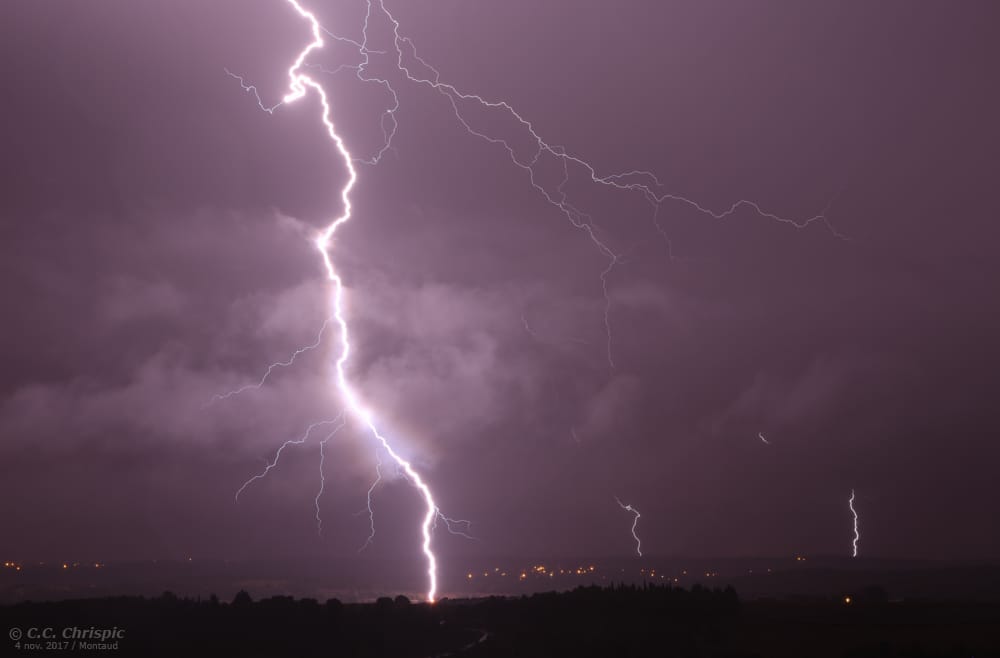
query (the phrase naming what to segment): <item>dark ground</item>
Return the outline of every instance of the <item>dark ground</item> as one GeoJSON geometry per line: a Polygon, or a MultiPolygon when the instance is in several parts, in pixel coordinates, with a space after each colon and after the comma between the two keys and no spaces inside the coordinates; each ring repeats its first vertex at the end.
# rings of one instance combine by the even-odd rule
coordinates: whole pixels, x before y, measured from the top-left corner
{"type": "Polygon", "coordinates": [[[882,588],[870,587],[851,593],[851,598],[741,601],[733,588],[720,589],[619,585],[511,598],[443,600],[434,605],[412,604],[404,596],[361,605],[277,597],[254,602],[244,593],[231,602],[182,599],[168,593],[156,598],[127,597],[0,606],[0,618],[8,632],[4,653],[11,655],[44,654],[173,656],[182,655],[290,656],[354,656],[409,657],[457,654],[470,657],[515,656],[842,656],[971,657],[1000,656],[1000,603],[976,602],[890,601],[882,588]],[[81,648],[82,636],[93,627],[92,637],[110,630],[106,648],[81,648]],[[15,629],[21,633],[20,645],[13,640],[15,629]]]}

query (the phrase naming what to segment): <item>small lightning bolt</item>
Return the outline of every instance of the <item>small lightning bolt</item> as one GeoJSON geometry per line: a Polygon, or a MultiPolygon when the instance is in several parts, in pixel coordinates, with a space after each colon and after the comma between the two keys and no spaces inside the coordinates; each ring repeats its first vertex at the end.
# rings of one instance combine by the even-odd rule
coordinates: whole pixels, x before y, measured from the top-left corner
{"type": "Polygon", "coordinates": [[[471,534],[471,521],[463,519],[453,519],[444,515],[439,511],[437,518],[445,524],[446,531],[453,535],[461,537],[470,540],[477,541],[477,538],[471,534]]]}
{"type": "Polygon", "coordinates": [[[323,440],[319,442],[320,456],[319,464],[320,486],[318,491],[314,500],[317,526],[317,534],[322,536],[322,522],[320,506],[320,500],[323,494],[325,487],[325,475],[324,471],[325,453],[325,444],[332,438],[342,429],[346,422],[341,415],[340,421],[328,435],[323,440]]]}
{"type": "Polygon", "coordinates": [[[631,530],[632,535],[636,542],[636,548],[638,556],[642,557],[641,546],[641,541],[637,534],[637,524],[642,514],[631,505],[624,504],[619,498],[615,497],[616,501],[621,508],[633,514],[634,518],[631,530]]]}
{"type": "Polygon", "coordinates": [[[380,458],[378,449],[376,449],[375,457],[376,459],[376,477],[367,491],[366,500],[366,509],[369,517],[370,525],[370,533],[363,544],[358,551],[359,553],[365,550],[374,540],[376,532],[374,512],[372,504],[372,496],[374,491],[382,479],[381,469],[382,463],[380,458]]]}
{"type": "Polygon", "coordinates": [[[235,501],[238,502],[240,496],[247,487],[254,482],[267,476],[270,471],[278,464],[281,455],[285,448],[291,445],[300,445],[306,442],[314,429],[322,426],[341,423],[342,419],[342,414],[338,414],[335,418],[316,422],[310,424],[302,435],[298,438],[287,440],[278,448],[273,459],[268,463],[263,471],[247,480],[237,491],[235,495],[235,501]]]}
{"type": "Polygon", "coordinates": [[[762,432],[758,432],[758,437],[763,443],[767,445],[771,445],[769,441],[765,438],[762,432]]]}
{"type": "Polygon", "coordinates": [[[855,496],[855,492],[852,488],[849,500],[849,507],[853,517],[853,530],[854,536],[852,542],[852,557],[857,557],[858,553],[858,543],[860,538],[859,531],[859,518],[856,510],[854,506],[855,496]]]}
{"type": "Polygon", "coordinates": [[[321,327],[314,342],[308,345],[296,349],[286,360],[275,362],[269,365],[263,374],[257,382],[246,384],[240,387],[221,394],[215,394],[205,405],[206,407],[216,402],[226,400],[232,397],[240,395],[245,392],[252,389],[260,389],[275,370],[293,365],[297,357],[304,353],[308,352],[317,348],[322,343],[323,335],[333,318],[331,317],[326,320],[321,327]]]}

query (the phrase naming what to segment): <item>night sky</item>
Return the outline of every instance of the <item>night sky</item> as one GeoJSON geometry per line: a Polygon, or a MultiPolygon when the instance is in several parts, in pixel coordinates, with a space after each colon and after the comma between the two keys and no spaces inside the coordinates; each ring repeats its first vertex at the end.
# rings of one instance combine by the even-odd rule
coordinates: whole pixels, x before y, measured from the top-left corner
{"type": "MultiPolygon", "coordinates": [[[[537,192],[502,147],[467,134],[440,93],[402,80],[387,56],[372,55],[372,73],[387,76],[399,94],[398,131],[378,166],[359,165],[352,222],[340,232],[333,256],[344,276],[355,348],[350,374],[397,446],[425,476],[445,514],[471,520],[476,542],[436,533],[441,558],[483,555],[630,555],[630,515],[615,504],[615,495],[640,510],[644,553],[664,556],[848,555],[851,541],[850,492],[856,490],[863,556],[952,559],[1000,557],[997,394],[1000,390],[998,175],[1000,97],[995,2],[644,2],[385,0],[421,53],[456,88],[511,102],[545,139],[592,163],[601,175],[636,169],[655,171],[665,188],[721,213],[741,198],[798,223],[826,210],[828,221],[797,228],[742,208],[720,221],[667,201],[656,218],[641,195],[593,186],[577,170],[564,188],[621,260],[608,277],[612,366],[608,358],[600,277],[608,259],[537,192]]],[[[224,69],[243,75],[271,104],[281,99],[290,61],[309,38],[308,28],[282,1],[5,2],[0,10],[2,193],[0,197],[0,364],[0,553],[22,560],[352,556],[368,535],[365,494],[374,477],[375,444],[353,423],[327,444],[319,537],[313,500],[319,487],[319,436],[284,451],[280,464],[233,503],[236,489],[264,467],[279,446],[340,409],[331,378],[336,331],[257,390],[207,405],[212,396],[258,380],[269,364],[316,340],[330,296],[312,239],[337,212],[346,168],[322,133],[315,96],[266,114],[224,69]]],[[[345,71],[330,77],[314,69],[334,103],[333,116],[352,153],[365,159],[380,150],[387,93],[345,71]]],[[[369,555],[411,559],[418,568],[420,498],[390,466],[374,496],[376,535],[369,555]]],[[[360,39],[364,1],[307,2],[332,32],[360,39]]],[[[525,147],[525,131],[499,112],[470,111],[478,127],[525,147]]],[[[332,42],[308,61],[330,69],[359,62],[350,44],[332,42]]],[[[385,20],[372,20],[370,48],[392,49],[385,20]]]]}

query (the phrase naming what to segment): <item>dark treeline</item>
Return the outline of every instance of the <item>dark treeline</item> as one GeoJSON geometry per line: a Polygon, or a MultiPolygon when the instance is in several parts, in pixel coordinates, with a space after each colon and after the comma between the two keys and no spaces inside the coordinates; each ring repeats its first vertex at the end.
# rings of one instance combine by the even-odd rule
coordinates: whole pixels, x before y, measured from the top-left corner
{"type": "Polygon", "coordinates": [[[988,604],[896,604],[879,595],[852,600],[741,602],[734,589],[682,588],[654,585],[612,585],[510,598],[441,601],[433,605],[410,602],[406,597],[384,598],[370,604],[343,604],[334,598],[326,602],[278,596],[256,601],[242,591],[230,602],[208,599],[182,599],[168,592],[157,598],[125,597],[40,603],[27,602],[0,608],[2,626],[22,632],[20,653],[41,649],[69,652],[71,647],[48,644],[42,633],[63,642],[64,633],[121,629],[106,653],[149,656],[206,655],[272,656],[346,656],[413,657],[455,655],[471,658],[522,656],[722,656],[731,658],[757,656],[1000,656],[1000,607],[988,604]]]}
{"type": "Polygon", "coordinates": [[[695,584],[690,590],[663,585],[613,585],[607,588],[583,587],[564,593],[549,592],[517,600],[494,598],[457,611],[456,618],[464,625],[478,625],[490,631],[490,637],[466,655],[473,656],[503,656],[526,655],[549,656],[643,656],[700,655],[699,645],[723,636],[739,617],[740,600],[732,588],[711,590],[695,584]]]}

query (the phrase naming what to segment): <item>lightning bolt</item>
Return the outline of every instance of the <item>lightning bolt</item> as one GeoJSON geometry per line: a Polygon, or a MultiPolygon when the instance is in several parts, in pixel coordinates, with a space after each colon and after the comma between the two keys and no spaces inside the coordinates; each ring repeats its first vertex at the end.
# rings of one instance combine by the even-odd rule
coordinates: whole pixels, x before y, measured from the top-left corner
{"type": "MultiPolygon", "coordinates": [[[[366,508],[357,514],[367,513],[370,525],[370,532],[362,546],[358,550],[359,554],[374,542],[376,533],[373,503],[373,493],[382,480],[381,466],[382,462],[376,449],[376,477],[367,491],[366,500],[366,508]]],[[[471,533],[471,521],[458,519],[451,519],[445,515],[438,509],[432,526],[432,530],[437,528],[438,519],[444,522],[446,530],[451,534],[471,540],[477,540],[471,533]],[[456,529],[456,527],[465,529],[456,529]]]]}
{"type": "Polygon", "coordinates": [[[375,521],[374,512],[372,504],[372,500],[373,492],[381,481],[382,477],[381,470],[382,463],[379,456],[379,452],[376,448],[375,458],[376,456],[376,478],[367,491],[366,502],[366,508],[368,513],[370,524],[370,533],[363,545],[358,550],[359,553],[365,550],[374,540],[376,532],[375,527],[375,521]]]}
{"type": "Polygon", "coordinates": [[[297,357],[318,347],[322,342],[323,336],[328,326],[333,318],[328,318],[321,327],[314,342],[308,345],[296,349],[288,358],[283,361],[278,361],[270,364],[257,382],[245,384],[236,389],[220,394],[215,394],[205,405],[206,407],[216,402],[223,401],[252,389],[257,390],[263,387],[269,377],[275,370],[293,365],[297,357]]]}
{"type": "Polygon", "coordinates": [[[247,480],[237,491],[235,495],[235,502],[238,502],[240,496],[247,487],[254,482],[267,476],[272,469],[278,464],[281,455],[285,448],[291,445],[300,445],[306,442],[314,429],[326,425],[341,423],[342,419],[342,414],[338,414],[335,418],[316,422],[310,424],[302,435],[298,438],[286,440],[277,450],[273,459],[267,463],[263,471],[247,480]]]}
{"type": "MultiPolygon", "coordinates": [[[[364,425],[379,445],[391,458],[419,492],[427,508],[421,524],[422,540],[421,548],[427,563],[428,588],[426,597],[429,602],[434,602],[437,590],[437,559],[432,549],[432,530],[441,515],[430,488],[411,463],[402,457],[377,427],[374,414],[364,403],[349,381],[346,370],[351,350],[350,336],[344,308],[344,287],[331,255],[335,234],[352,216],[351,192],[357,181],[356,159],[351,155],[333,123],[330,101],[323,87],[304,71],[306,60],[312,52],[324,48],[324,34],[331,34],[320,25],[316,17],[296,0],[285,0],[296,13],[309,24],[312,40],[300,51],[287,72],[289,80],[288,90],[279,103],[269,106],[264,104],[256,88],[231,72],[226,72],[238,80],[244,90],[254,96],[262,110],[272,114],[279,106],[295,103],[311,92],[317,96],[322,110],[320,117],[327,136],[343,161],[349,175],[339,194],[343,212],[324,228],[314,241],[332,289],[331,299],[332,317],[340,332],[339,353],[334,364],[336,388],[347,412],[364,425]]],[[[314,427],[334,420],[311,425],[302,438],[288,441],[280,447],[273,461],[269,463],[263,472],[247,481],[237,493],[237,497],[252,482],[265,476],[277,463],[281,453],[288,445],[305,442],[314,427]]],[[[394,108],[390,108],[383,116],[386,144],[373,161],[388,149],[395,130],[394,108]]],[[[344,38],[339,39],[356,45],[367,58],[367,18],[364,41],[361,43],[344,38]]]]}
{"type": "MultiPolygon", "coordinates": [[[[612,302],[609,290],[609,279],[614,270],[624,259],[599,237],[600,229],[588,214],[579,209],[569,198],[565,188],[574,173],[579,172],[594,184],[637,194],[650,205],[652,225],[665,240],[671,260],[673,256],[669,235],[658,219],[663,207],[667,202],[683,205],[706,217],[722,221],[744,208],[763,218],[801,229],[820,222],[837,238],[848,239],[835,229],[826,216],[826,209],[803,220],[794,220],[765,210],[756,202],[746,199],[737,200],[724,210],[714,210],[689,198],[665,191],[665,187],[653,172],[637,169],[602,175],[593,164],[571,153],[564,147],[548,143],[530,122],[506,100],[491,100],[479,94],[464,91],[442,80],[441,72],[419,55],[412,40],[402,34],[400,23],[385,6],[383,0],[366,0],[367,9],[360,42],[344,38],[340,39],[357,47],[362,61],[356,65],[342,65],[333,70],[319,69],[324,72],[334,74],[346,69],[353,70],[360,81],[376,83],[386,88],[392,99],[392,106],[383,113],[384,144],[374,158],[358,161],[373,164],[389,149],[397,128],[398,95],[388,80],[370,74],[371,54],[387,54],[386,51],[368,49],[368,30],[375,11],[391,23],[396,68],[408,82],[434,90],[448,102],[457,121],[468,134],[505,150],[511,162],[527,174],[529,184],[575,228],[585,234],[607,263],[597,275],[604,303],[605,352],[609,367],[614,368],[611,310],[612,302]],[[509,140],[475,129],[473,120],[462,109],[465,104],[505,113],[514,123],[522,128],[533,146],[529,153],[520,153],[509,140]],[[562,169],[562,179],[557,185],[543,183],[538,170],[548,160],[554,160],[562,169]]],[[[240,79],[243,88],[256,94],[255,89],[240,79]]],[[[262,109],[270,109],[258,99],[262,109]]]]}
{"type": "Polygon", "coordinates": [[[762,432],[758,432],[758,437],[763,443],[767,445],[771,445],[769,441],[765,438],[762,432]]]}
{"type": "Polygon", "coordinates": [[[637,524],[642,514],[631,505],[624,504],[619,498],[615,497],[615,500],[622,509],[633,514],[634,518],[631,530],[632,535],[636,542],[636,548],[638,556],[642,557],[641,546],[641,541],[637,534],[637,524]]]}
{"type": "MultiPolygon", "coordinates": [[[[429,585],[426,599],[433,602],[437,589],[437,560],[431,548],[432,531],[441,519],[450,533],[469,536],[453,527],[469,523],[450,519],[439,511],[430,488],[413,466],[395,451],[388,439],[379,431],[373,411],[366,406],[350,382],[346,373],[351,347],[344,302],[344,287],[331,255],[337,230],[352,218],[351,193],[359,177],[355,164],[377,164],[391,147],[398,128],[399,96],[388,79],[371,73],[371,55],[389,55],[406,82],[434,90],[449,103],[456,120],[468,134],[503,149],[512,163],[526,174],[529,184],[574,227],[586,236],[606,262],[597,277],[603,300],[606,360],[610,368],[615,368],[611,314],[610,277],[623,258],[602,239],[600,227],[569,198],[566,187],[574,176],[582,176],[592,184],[638,195],[650,205],[652,225],[665,241],[670,259],[674,254],[668,233],[660,222],[661,209],[668,203],[679,204],[715,220],[726,219],[744,208],[761,217],[801,229],[820,222],[837,238],[846,239],[829,223],[825,211],[803,220],[789,219],[767,211],[755,202],[741,198],[723,210],[715,210],[683,196],[669,192],[653,172],[637,169],[607,174],[599,173],[598,168],[559,145],[545,141],[532,123],[505,100],[491,100],[479,94],[463,91],[442,80],[442,74],[419,55],[412,40],[402,34],[400,23],[381,0],[366,0],[366,12],[360,41],[337,35],[323,27],[314,14],[296,0],[284,0],[309,25],[312,39],[299,53],[288,70],[289,89],[279,102],[269,105],[262,100],[257,88],[236,74],[226,70],[257,103],[260,109],[272,115],[278,108],[315,93],[321,107],[320,118],[325,132],[347,169],[348,176],[339,193],[342,210],[316,237],[315,244],[331,287],[330,303],[332,314],[319,333],[316,343],[296,351],[289,359],[272,364],[259,381],[215,397],[210,402],[262,386],[273,370],[293,364],[295,357],[318,346],[328,323],[335,323],[339,331],[339,352],[334,363],[336,389],[347,413],[365,426],[380,449],[384,451],[422,496],[426,509],[421,525],[423,553],[426,559],[429,585]],[[370,158],[352,156],[333,124],[329,97],[307,69],[330,75],[351,71],[361,83],[377,84],[385,89],[390,101],[380,118],[384,142],[370,158]],[[471,106],[503,113],[526,134],[532,146],[526,154],[508,140],[477,129],[465,108],[471,106]],[[361,59],[357,64],[343,64],[332,70],[306,62],[312,53],[325,47],[324,36],[355,48],[361,59]],[[377,15],[392,24],[393,52],[369,48],[369,26],[377,15]],[[539,172],[544,163],[555,161],[562,169],[562,179],[557,184],[544,182],[539,172]]],[[[377,477],[368,492],[368,510],[373,529],[365,546],[374,538],[372,495],[382,476],[378,467],[377,477]]],[[[268,472],[276,463],[282,449],[305,438],[284,443],[264,473],[249,480],[241,489],[268,472]]],[[[640,556],[640,544],[635,532],[639,512],[618,500],[620,506],[636,515],[632,529],[640,556]]]]}
{"type": "Polygon", "coordinates": [[[462,519],[453,519],[445,515],[439,511],[437,519],[444,522],[446,531],[453,535],[461,537],[466,539],[475,541],[477,538],[471,534],[471,521],[462,519]],[[465,528],[463,529],[455,529],[457,528],[465,528]]]}
{"type": "Polygon", "coordinates": [[[335,428],[319,443],[320,453],[319,467],[320,483],[319,489],[314,500],[317,526],[317,534],[322,536],[322,522],[320,506],[320,500],[323,494],[325,487],[325,475],[324,471],[325,453],[325,444],[342,429],[346,422],[342,415],[339,418],[339,422],[335,428]]]}
{"type": "Polygon", "coordinates": [[[859,533],[859,518],[856,510],[854,506],[855,494],[854,490],[852,488],[849,500],[849,507],[853,517],[853,530],[854,536],[852,542],[852,557],[857,557],[858,553],[858,544],[860,536],[859,533]]]}
{"type": "MultiPolygon", "coordinates": [[[[691,199],[664,191],[664,186],[653,172],[638,169],[601,176],[594,165],[568,152],[564,147],[546,142],[527,119],[505,100],[493,101],[475,93],[464,92],[442,80],[441,73],[419,55],[412,40],[401,34],[399,21],[385,8],[383,0],[375,0],[380,11],[392,24],[397,67],[411,83],[427,86],[441,94],[450,103],[455,117],[469,134],[505,149],[512,163],[528,175],[529,182],[548,203],[560,211],[575,229],[582,231],[607,260],[606,267],[598,274],[604,301],[604,318],[607,362],[614,369],[610,313],[612,304],[608,289],[609,276],[622,258],[597,236],[597,228],[589,216],[570,203],[564,188],[571,176],[571,168],[582,172],[592,183],[637,193],[651,205],[653,224],[672,250],[669,237],[658,220],[660,209],[666,202],[674,202],[688,206],[703,215],[720,221],[732,215],[742,208],[748,208],[761,217],[801,229],[820,221],[836,238],[845,239],[830,223],[823,212],[801,221],[786,218],[764,210],[754,201],[740,199],[722,211],[715,211],[691,199]],[[470,121],[460,110],[460,103],[473,103],[483,108],[503,111],[526,131],[534,145],[533,152],[520,157],[514,147],[505,139],[489,135],[473,128],[470,121]],[[555,158],[563,167],[563,178],[559,185],[546,187],[537,177],[537,169],[545,158],[555,158]],[[425,77],[414,73],[404,62],[404,46],[413,60],[431,74],[425,77]]],[[[373,0],[367,0],[368,10],[365,25],[365,44],[373,0]]]]}

